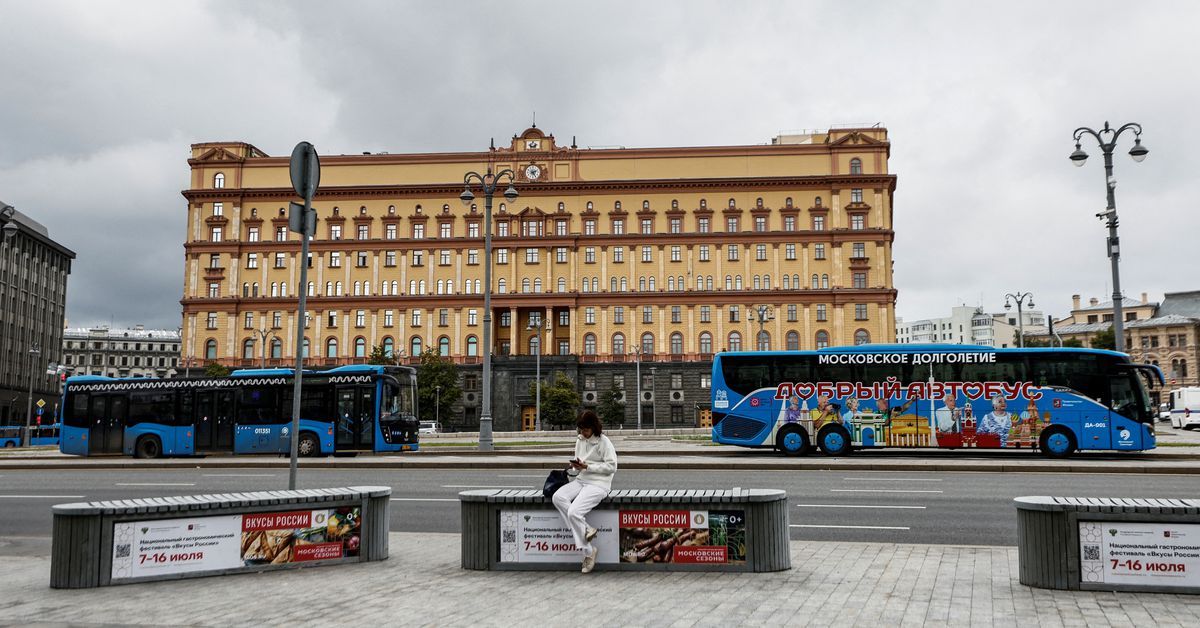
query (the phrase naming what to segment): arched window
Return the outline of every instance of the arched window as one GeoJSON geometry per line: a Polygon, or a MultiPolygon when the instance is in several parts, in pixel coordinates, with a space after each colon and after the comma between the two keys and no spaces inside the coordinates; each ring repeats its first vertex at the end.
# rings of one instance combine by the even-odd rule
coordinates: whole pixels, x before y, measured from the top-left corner
{"type": "Polygon", "coordinates": [[[503,277],[498,280],[498,293],[503,294],[507,292],[507,286],[506,281],[503,277]]]}
{"type": "Polygon", "coordinates": [[[252,339],[246,339],[243,344],[243,350],[242,355],[243,359],[249,360],[254,358],[255,352],[255,341],[252,339]]]}
{"type": "Polygon", "coordinates": [[[385,280],[381,282],[381,288],[380,292],[381,296],[390,296],[389,287],[389,282],[385,280]]]}
{"type": "Polygon", "coordinates": [[[670,350],[671,354],[678,355],[683,353],[683,335],[679,332],[673,332],[670,337],[670,350]]]}
{"type": "Polygon", "coordinates": [[[819,288],[819,275],[813,273],[811,280],[811,288],[815,290],[819,288]]]}
{"type": "Polygon", "coordinates": [[[862,345],[870,343],[870,335],[868,331],[864,329],[860,329],[855,332],[854,341],[855,345],[862,345]]]}
{"type": "Polygon", "coordinates": [[[384,356],[389,358],[393,357],[394,351],[394,342],[393,338],[389,336],[384,336],[382,343],[382,349],[384,356]]]}
{"type": "Polygon", "coordinates": [[[354,357],[361,358],[366,357],[366,340],[362,337],[357,337],[354,342],[354,357]]]}
{"type": "Polygon", "coordinates": [[[455,287],[454,283],[455,283],[453,279],[447,279],[446,282],[446,294],[455,294],[455,287]]]}
{"type": "Polygon", "coordinates": [[[466,338],[466,355],[469,357],[475,357],[479,355],[478,348],[478,340],[476,336],[471,335],[466,338]]]}
{"type": "Polygon", "coordinates": [[[789,351],[799,351],[799,334],[795,331],[789,331],[786,336],[786,349],[789,351]]]}
{"type": "Polygon", "coordinates": [[[791,288],[790,275],[784,275],[783,278],[782,288],[785,290],[789,290],[791,288]]]}
{"type": "Polygon", "coordinates": [[[326,358],[338,358],[338,343],[336,338],[329,338],[326,343],[326,358]]]}
{"type": "Polygon", "coordinates": [[[422,340],[420,336],[413,336],[410,340],[410,346],[409,355],[415,357],[421,355],[422,351],[422,340]]]}
{"type": "Polygon", "coordinates": [[[610,292],[618,292],[618,279],[614,276],[610,278],[610,292]]]}
{"type": "Polygon", "coordinates": [[[620,277],[620,292],[628,292],[628,282],[626,277],[620,277]]]}
{"type": "Polygon", "coordinates": [[[648,280],[648,288],[650,292],[656,291],[656,277],[652,276],[648,280]]]}
{"type": "Polygon", "coordinates": [[[731,275],[726,275],[725,280],[725,290],[730,291],[728,290],[733,290],[733,281],[731,275]]]}
{"type": "Polygon", "coordinates": [[[586,293],[590,292],[590,278],[584,277],[581,286],[581,292],[586,293]]]}
{"type": "Polygon", "coordinates": [[[445,357],[450,356],[450,342],[449,337],[443,336],[438,339],[438,345],[439,355],[445,357]]]}
{"type": "Polygon", "coordinates": [[[543,292],[543,288],[542,279],[539,277],[534,279],[533,290],[535,293],[539,293],[543,292]]]}
{"type": "Polygon", "coordinates": [[[703,354],[709,354],[713,353],[712,348],[712,335],[707,331],[701,333],[699,337],[699,351],[703,354]]]}
{"type": "Polygon", "coordinates": [[[850,162],[850,174],[862,174],[862,161],[858,158],[853,158],[850,162]]]}
{"type": "Polygon", "coordinates": [[[734,198],[730,198],[728,202],[728,207],[731,208],[735,208],[736,206],[735,200],[734,198]]]}
{"type": "Polygon", "coordinates": [[[655,354],[655,348],[654,337],[652,333],[647,332],[642,335],[641,340],[641,354],[655,354]]]}
{"type": "Polygon", "coordinates": [[[704,290],[704,276],[696,276],[696,290],[701,291],[699,290],[704,290]]]}
{"type": "Polygon", "coordinates": [[[677,277],[676,282],[679,291],[684,291],[686,288],[684,282],[684,278],[682,275],[677,277]]]}
{"type": "Polygon", "coordinates": [[[828,274],[822,274],[821,279],[821,289],[829,289],[829,281],[828,274]]]}
{"type": "Polygon", "coordinates": [[[342,296],[343,292],[343,285],[341,281],[335,282],[335,292],[336,296],[342,296]]]}
{"type": "Polygon", "coordinates": [[[271,343],[271,359],[282,359],[282,342],[279,338],[274,338],[271,343]]]}
{"type": "Polygon", "coordinates": [[[761,289],[768,290],[772,289],[771,279],[769,274],[763,274],[763,288],[761,289]]]}
{"type": "Polygon", "coordinates": [[[523,278],[521,284],[521,293],[529,293],[530,289],[530,278],[523,278]]]}
{"type": "Polygon", "coordinates": [[[445,294],[444,290],[445,286],[443,280],[440,279],[436,281],[436,294],[440,295],[445,294]]]}
{"type": "Polygon", "coordinates": [[[642,276],[639,279],[639,291],[645,292],[647,288],[647,284],[646,277],[642,276]]]}
{"type": "Polygon", "coordinates": [[[243,298],[248,298],[249,296],[249,283],[247,282],[248,283],[243,283],[242,288],[242,294],[243,298]]]}
{"type": "MultiPolygon", "coordinates": [[[[422,279],[418,283],[418,293],[423,295],[427,293],[426,286],[426,281],[422,279]]],[[[339,294],[340,292],[340,281],[339,283],[339,294]]]]}
{"type": "Polygon", "coordinates": [[[541,352],[539,344],[539,337],[535,334],[530,337],[528,343],[528,354],[533,355],[540,354],[541,352]]]}
{"type": "Polygon", "coordinates": [[[619,332],[612,335],[612,354],[617,355],[621,355],[625,354],[625,336],[619,332]]]}
{"type": "Polygon", "coordinates": [[[793,288],[799,291],[802,287],[799,274],[792,275],[793,288]]]}
{"type": "Polygon", "coordinates": [[[761,290],[761,283],[760,276],[754,274],[753,279],[753,290],[761,290]]]}
{"type": "Polygon", "coordinates": [[[738,275],[734,277],[734,290],[740,291],[743,287],[742,276],[738,275]]]}
{"type": "Polygon", "coordinates": [[[308,338],[304,338],[302,342],[302,358],[306,359],[310,357],[310,341],[308,338]]]}
{"type": "Polygon", "coordinates": [[[216,173],[213,178],[213,188],[225,188],[225,175],[222,173],[216,173]]]}
{"type": "Polygon", "coordinates": [[[392,295],[399,295],[398,285],[398,281],[394,280],[390,282],[390,289],[392,295]]]}
{"type": "Polygon", "coordinates": [[[288,297],[287,285],[289,285],[285,282],[280,282],[280,297],[288,297]]]}
{"type": "Polygon", "coordinates": [[[562,293],[567,291],[566,286],[567,288],[566,280],[563,276],[557,279],[557,292],[562,293]]]}
{"type": "Polygon", "coordinates": [[[675,291],[675,280],[673,276],[668,276],[668,282],[667,287],[668,291],[675,291]]]}
{"type": "Polygon", "coordinates": [[[355,281],[353,285],[353,296],[362,296],[362,282],[355,281]]]}
{"type": "Polygon", "coordinates": [[[412,295],[417,293],[417,284],[416,280],[409,280],[408,294],[412,295]]]}
{"type": "Polygon", "coordinates": [[[729,333],[728,339],[729,351],[740,351],[742,348],[742,344],[741,333],[734,331],[729,333]]]}
{"type": "Polygon", "coordinates": [[[589,333],[584,335],[584,355],[595,355],[597,350],[596,341],[596,335],[589,333]]]}
{"type": "MultiPolygon", "coordinates": [[[[333,281],[327,281],[325,288],[325,296],[334,296],[333,287],[333,281]]],[[[274,293],[274,284],[271,291],[274,293]]]]}
{"type": "Polygon", "coordinates": [[[710,291],[714,290],[714,280],[712,275],[706,277],[706,290],[710,291]]]}
{"type": "Polygon", "coordinates": [[[621,210],[621,201],[618,200],[614,202],[614,210],[619,211],[621,210]]]}
{"type": "Polygon", "coordinates": [[[829,346],[829,335],[825,330],[821,330],[816,333],[815,338],[816,344],[816,348],[819,349],[825,348],[829,346]]]}
{"type": "Polygon", "coordinates": [[[208,339],[205,344],[205,358],[209,360],[215,360],[217,357],[217,341],[214,339],[208,339]]]}
{"type": "Polygon", "coordinates": [[[770,351],[770,334],[764,330],[757,333],[757,350],[762,351],[770,351]]]}

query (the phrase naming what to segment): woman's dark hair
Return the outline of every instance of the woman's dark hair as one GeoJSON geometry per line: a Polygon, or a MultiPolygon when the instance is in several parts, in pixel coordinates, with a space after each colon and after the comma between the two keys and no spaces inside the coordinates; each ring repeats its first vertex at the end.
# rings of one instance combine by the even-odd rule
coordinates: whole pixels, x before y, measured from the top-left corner
{"type": "Polygon", "coordinates": [[[601,420],[595,412],[590,410],[585,410],[579,417],[577,421],[577,428],[581,429],[586,428],[590,428],[594,435],[600,436],[603,431],[601,420]]]}

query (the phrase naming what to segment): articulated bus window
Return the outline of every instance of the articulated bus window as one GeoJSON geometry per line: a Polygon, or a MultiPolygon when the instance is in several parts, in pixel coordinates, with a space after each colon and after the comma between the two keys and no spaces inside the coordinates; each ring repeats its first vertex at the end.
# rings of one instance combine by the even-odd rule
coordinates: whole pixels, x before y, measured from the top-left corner
{"type": "Polygon", "coordinates": [[[749,356],[723,356],[722,361],[722,372],[727,387],[739,395],[745,396],[760,388],[773,387],[778,383],[771,380],[771,364],[769,360],[763,357],[749,356]]]}
{"type": "Polygon", "coordinates": [[[134,425],[140,423],[156,423],[169,425],[174,423],[174,393],[170,391],[131,391],[130,396],[128,425],[134,425]]]}
{"type": "Polygon", "coordinates": [[[88,419],[88,413],[89,393],[71,393],[71,401],[64,418],[64,424],[73,427],[87,427],[90,425],[88,419]]]}

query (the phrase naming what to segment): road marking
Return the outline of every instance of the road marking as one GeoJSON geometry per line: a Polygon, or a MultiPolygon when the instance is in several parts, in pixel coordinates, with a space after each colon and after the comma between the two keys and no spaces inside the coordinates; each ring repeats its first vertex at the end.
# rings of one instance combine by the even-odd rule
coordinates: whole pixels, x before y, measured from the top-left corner
{"type": "Polygon", "coordinates": [[[890,505],[850,505],[828,504],[797,504],[796,506],[802,508],[849,508],[872,509],[926,509],[926,506],[912,506],[890,505]]]}
{"type": "Polygon", "coordinates": [[[921,490],[899,489],[830,489],[831,492],[859,492],[882,493],[942,493],[945,491],[939,490],[921,490]]]}
{"type": "Polygon", "coordinates": [[[115,483],[115,486],[146,487],[162,487],[185,486],[195,486],[195,483],[115,483]]]}
{"type": "Polygon", "coordinates": [[[893,481],[916,482],[940,482],[944,480],[937,478],[874,478],[852,477],[845,478],[841,478],[845,481],[893,481]]]}
{"type": "Polygon", "coordinates": [[[795,524],[791,524],[790,527],[795,528],[821,528],[844,529],[859,529],[882,530],[910,530],[910,527],[898,526],[874,526],[852,525],[817,525],[795,524]]]}
{"type": "Polygon", "coordinates": [[[240,477],[244,478],[251,477],[276,477],[276,474],[203,474],[203,477],[240,477]]]}
{"type": "Polygon", "coordinates": [[[425,502],[457,502],[461,500],[455,498],[398,498],[392,497],[389,501],[402,501],[425,502]]]}
{"type": "Polygon", "coordinates": [[[0,495],[0,498],[25,499],[68,499],[66,498],[75,499],[84,498],[84,495],[0,495]]]}
{"type": "Polygon", "coordinates": [[[527,485],[515,486],[483,485],[442,485],[442,488],[473,489],[529,489],[534,488],[527,485]]]}

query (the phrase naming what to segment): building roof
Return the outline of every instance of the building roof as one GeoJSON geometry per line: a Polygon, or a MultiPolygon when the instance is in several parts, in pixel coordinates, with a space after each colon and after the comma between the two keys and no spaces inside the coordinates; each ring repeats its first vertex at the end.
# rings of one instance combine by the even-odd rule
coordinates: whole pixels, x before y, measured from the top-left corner
{"type": "MultiPolygon", "coordinates": [[[[1128,297],[1122,297],[1122,306],[1126,308],[1133,307],[1155,307],[1159,304],[1151,302],[1143,302],[1139,300],[1128,297]]],[[[1092,306],[1083,307],[1076,311],[1088,311],[1109,310],[1113,309],[1113,301],[1109,300],[1092,306]]]]}
{"type": "Polygon", "coordinates": [[[1200,318],[1200,290],[1195,291],[1166,293],[1164,299],[1157,312],[1157,316],[1172,315],[1177,315],[1192,318],[1200,318]]]}
{"type": "Polygon", "coordinates": [[[68,328],[64,330],[63,339],[86,339],[100,337],[111,339],[129,338],[146,339],[156,339],[172,341],[180,341],[180,333],[175,329],[170,330],[110,328],[103,326],[89,328],[68,328]]]}
{"type": "Polygon", "coordinates": [[[1127,322],[1124,326],[1126,328],[1145,328],[1161,326],[1200,324],[1200,318],[1196,318],[1172,314],[1164,316],[1127,322]]]}
{"type": "MultiPolygon", "coordinates": [[[[1098,322],[1096,323],[1083,323],[1055,326],[1055,332],[1061,335],[1066,334],[1070,334],[1093,333],[1106,330],[1111,326],[1111,322],[1098,322]]],[[[1025,336],[1049,336],[1049,329],[1036,331],[1026,331],[1025,336]]]]}

